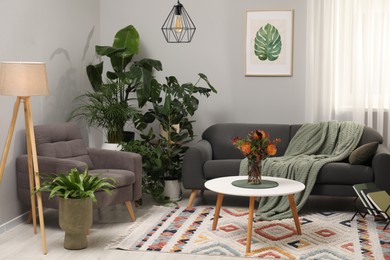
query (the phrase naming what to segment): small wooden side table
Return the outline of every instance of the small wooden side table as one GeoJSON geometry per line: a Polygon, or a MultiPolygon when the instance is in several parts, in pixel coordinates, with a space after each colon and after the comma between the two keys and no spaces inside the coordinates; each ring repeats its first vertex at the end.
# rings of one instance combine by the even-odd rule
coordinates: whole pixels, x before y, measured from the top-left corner
{"type": "Polygon", "coordinates": [[[246,254],[249,254],[251,250],[252,226],[253,220],[254,206],[256,197],[261,197],[280,196],[287,195],[294,220],[296,229],[298,234],[302,234],[297,212],[294,194],[299,192],[305,189],[305,185],[300,182],[293,180],[282,178],[264,176],[261,180],[267,180],[277,182],[278,186],[271,188],[258,189],[250,188],[243,188],[232,185],[232,182],[239,180],[247,179],[247,176],[235,176],[233,177],[223,177],[210,180],[205,183],[205,187],[210,190],[218,193],[212,229],[215,230],[217,226],[221,207],[224,195],[244,196],[250,198],[249,203],[249,211],[247,232],[246,254]]]}

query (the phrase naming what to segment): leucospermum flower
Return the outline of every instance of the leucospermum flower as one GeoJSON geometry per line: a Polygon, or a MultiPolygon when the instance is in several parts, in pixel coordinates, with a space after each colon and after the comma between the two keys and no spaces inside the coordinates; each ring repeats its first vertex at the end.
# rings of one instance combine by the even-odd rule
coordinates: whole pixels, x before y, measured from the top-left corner
{"type": "Polygon", "coordinates": [[[246,157],[251,160],[259,161],[268,157],[276,155],[277,149],[276,145],[281,142],[280,138],[273,140],[270,139],[269,133],[267,133],[262,130],[255,130],[249,132],[246,138],[234,137],[232,138],[232,142],[235,147],[240,150],[241,153],[246,157]]]}

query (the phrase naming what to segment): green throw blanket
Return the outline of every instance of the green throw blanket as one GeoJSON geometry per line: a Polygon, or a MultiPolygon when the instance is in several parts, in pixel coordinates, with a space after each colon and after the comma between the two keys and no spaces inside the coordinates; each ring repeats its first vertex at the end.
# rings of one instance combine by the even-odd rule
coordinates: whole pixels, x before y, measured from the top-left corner
{"type": "MultiPolygon", "coordinates": [[[[361,137],[364,127],[353,122],[341,122],[332,121],[315,124],[304,124],[297,132],[290,142],[284,156],[268,158],[263,161],[262,168],[262,175],[267,176],[281,177],[300,181],[306,185],[305,190],[295,195],[297,210],[301,209],[306,201],[315,183],[317,175],[321,168],[327,163],[345,160],[356,147],[361,137]]],[[[261,198],[256,215],[258,219],[269,220],[287,218],[292,216],[288,201],[285,195],[280,197],[267,197],[261,198]]],[[[247,175],[247,158],[241,161],[240,170],[240,175],[247,175]]]]}

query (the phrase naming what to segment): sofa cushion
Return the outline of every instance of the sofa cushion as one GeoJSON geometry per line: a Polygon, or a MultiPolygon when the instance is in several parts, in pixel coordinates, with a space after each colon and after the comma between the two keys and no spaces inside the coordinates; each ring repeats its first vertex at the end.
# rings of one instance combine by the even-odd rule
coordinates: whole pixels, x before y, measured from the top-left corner
{"type": "Polygon", "coordinates": [[[352,164],[364,164],[374,156],[377,150],[379,143],[377,142],[371,142],[358,147],[350,154],[349,159],[349,163],[352,164]]]}
{"type": "Polygon", "coordinates": [[[333,163],[329,163],[322,167],[320,171],[317,176],[316,184],[330,184],[351,185],[358,184],[356,183],[373,182],[374,180],[374,173],[371,167],[363,165],[352,165],[348,163],[340,162],[335,162],[333,163]]]}
{"type": "Polygon", "coordinates": [[[240,152],[232,143],[231,139],[235,137],[246,137],[249,132],[255,130],[260,129],[270,134],[271,139],[281,138],[281,142],[277,146],[278,150],[276,156],[282,156],[285,152],[289,143],[290,139],[290,125],[276,124],[245,124],[233,123],[227,124],[216,124],[211,126],[204,131],[201,138],[207,140],[211,145],[213,147],[212,154],[213,159],[217,160],[226,159],[240,159],[245,158],[240,152]]]}
{"type": "Polygon", "coordinates": [[[235,176],[239,175],[239,168],[241,160],[242,159],[228,159],[224,160],[212,160],[206,161],[203,167],[204,178],[208,180],[211,179],[220,177],[231,176],[235,176]]]}

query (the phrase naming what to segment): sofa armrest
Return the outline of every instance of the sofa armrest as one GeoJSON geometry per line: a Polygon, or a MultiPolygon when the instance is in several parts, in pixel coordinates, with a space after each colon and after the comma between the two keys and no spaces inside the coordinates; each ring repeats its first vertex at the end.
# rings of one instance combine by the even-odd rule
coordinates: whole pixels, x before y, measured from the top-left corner
{"type": "Polygon", "coordinates": [[[134,193],[134,198],[140,198],[142,194],[142,159],[141,155],[132,152],[118,151],[109,150],[94,148],[87,148],[87,151],[90,157],[95,169],[119,169],[128,170],[134,172],[135,176],[134,193]]]}
{"type": "Polygon", "coordinates": [[[183,160],[182,179],[184,188],[189,189],[198,189],[202,190],[205,189],[204,184],[206,180],[203,173],[203,167],[206,161],[212,160],[212,146],[207,140],[201,140],[193,146],[188,149],[185,154],[183,160]]]}
{"type": "Polygon", "coordinates": [[[374,172],[375,179],[375,183],[377,187],[385,190],[389,193],[390,193],[390,154],[389,150],[384,144],[380,144],[378,147],[377,151],[372,160],[372,168],[374,172]]]}
{"type": "MultiPolygon", "coordinates": [[[[79,161],[67,159],[62,159],[50,157],[41,156],[37,156],[38,165],[39,173],[49,174],[54,173],[65,173],[69,172],[72,168],[76,168],[80,171],[84,171],[88,165],[86,163],[79,161]]],[[[17,157],[16,162],[16,170],[19,172],[28,172],[28,160],[27,155],[22,155],[17,157]]]]}

